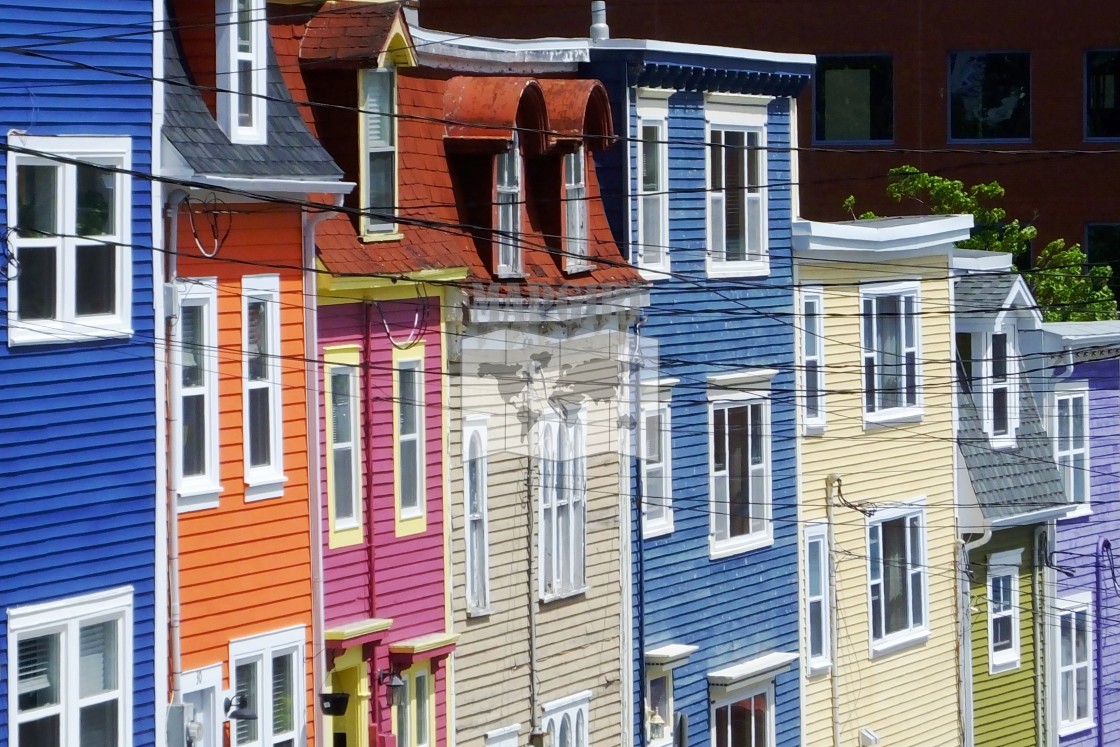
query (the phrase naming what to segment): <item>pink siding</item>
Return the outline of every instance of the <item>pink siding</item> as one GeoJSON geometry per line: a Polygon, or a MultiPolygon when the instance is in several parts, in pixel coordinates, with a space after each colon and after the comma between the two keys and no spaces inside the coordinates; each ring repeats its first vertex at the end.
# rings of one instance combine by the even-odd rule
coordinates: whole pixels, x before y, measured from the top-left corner
{"type": "MultiPolygon", "coordinates": [[[[320,307],[319,334],[321,348],[358,344],[369,367],[369,384],[363,400],[362,418],[368,409],[372,418],[363,435],[371,469],[367,475],[363,463],[365,537],[368,543],[370,511],[372,507],[374,549],[373,616],[394,619],[386,643],[445,631],[444,593],[442,388],[444,384],[440,331],[440,299],[428,298],[421,301],[384,302],[320,307]],[[409,339],[418,320],[425,346],[426,448],[427,524],[424,533],[401,538],[395,536],[392,422],[392,371],[393,347],[385,328],[399,344],[409,339]],[[363,333],[368,323],[369,350],[363,333]]],[[[326,625],[335,625],[371,616],[369,556],[368,544],[333,550],[328,547],[325,459],[321,461],[320,492],[323,509],[324,584],[326,625]]],[[[325,453],[325,407],[320,396],[320,449],[325,453]]]]}

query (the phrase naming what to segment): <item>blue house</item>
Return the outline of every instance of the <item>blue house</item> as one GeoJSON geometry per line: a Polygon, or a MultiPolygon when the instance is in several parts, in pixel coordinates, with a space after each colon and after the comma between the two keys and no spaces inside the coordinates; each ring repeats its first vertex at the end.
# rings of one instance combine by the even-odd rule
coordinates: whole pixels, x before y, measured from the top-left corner
{"type": "Polygon", "coordinates": [[[156,713],[156,691],[166,683],[165,653],[156,634],[165,625],[156,564],[167,554],[157,540],[160,522],[157,445],[156,354],[157,330],[152,277],[161,271],[154,259],[152,168],[153,96],[153,3],[139,0],[59,0],[47,4],[0,0],[5,40],[0,53],[0,130],[4,139],[0,206],[5,230],[0,285],[0,742],[13,747],[141,747],[155,744],[162,716],[156,713]]]}
{"type": "Polygon", "coordinates": [[[800,744],[795,397],[791,220],[796,213],[793,100],[810,78],[813,57],[650,41],[595,39],[590,46],[590,72],[609,88],[618,130],[628,132],[630,148],[605,151],[598,166],[615,233],[652,284],[651,305],[640,328],[642,368],[635,405],[639,423],[633,506],[632,558],[635,744],[646,746],[669,744],[682,729],[689,747],[712,745],[778,747],[800,744]]]}

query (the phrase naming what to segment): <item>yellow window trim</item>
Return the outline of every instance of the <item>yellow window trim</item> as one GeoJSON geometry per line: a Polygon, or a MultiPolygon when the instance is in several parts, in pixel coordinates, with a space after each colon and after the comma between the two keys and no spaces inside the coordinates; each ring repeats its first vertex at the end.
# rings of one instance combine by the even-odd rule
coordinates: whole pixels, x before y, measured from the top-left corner
{"type": "Polygon", "coordinates": [[[319,271],[317,275],[317,302],[321,306],[360,302],[366,300],[415,300],[417,293],[428,296],[439,296],[444,294],[444,285],[463,280],[469,275],[465,268],[422,270],[409,273],[405,276],[334,276],[317,260],[319,271]]]}
{"type": "Polygon", "coordinates": [[[412,536],[426,531],[427,500],[426,467],[427,458],[426,435],[427,419],[425,413],[427,406],[425,359],[425,344],[422,340],[405,349],[393,348],[393,373],[392,390],[393,412],[393,456],[395,523],[395,537],[412,536]],[[419,373],[418,392],[420,396],[420,418],[418,440],[419,464],[418,486],[419,516],[404,516],[401,501],[400,402],[399,370],[402,363],[419,361],[419,373]]]}
{"type": "Polygon", "coordinates": [[[333,452],[333,422],[331,369],[336,366],[346,366],[358,371],[360,364],[360,348],[356,344],[324,348],[324,358],[325,456],[327,483],[328,525],[328,548],[333,549],[352,546],[363,542],[363,507],[364,499],[362,485],[363,444],[361,438],[362,395],[361,390],[361,375],[356,376],[358,398],[354,411],[359,426],[356,430],[354,453],[358,478],[355,485],[355,526],[338,528],[336,524],[334,495],[335,483],[333,452]]]}
{"type": "MultiPolygon", "coordinates": [[[[415,682],[418,674],[426,675],[427,690],[429,746],[435,742],[436,716],[435,687],[435,676],[432,670],[430,660],[422,660],[400,674],[407,681],[407,703],[410,720],[409,739],[407,743],[399,742],[397,747],[417,747],[415,723],[411,721],[417,709],[415,682]]],[[[392,731],[397,738],[398,712],[401,706],[394,705],[391,709],[392,731]]]]}

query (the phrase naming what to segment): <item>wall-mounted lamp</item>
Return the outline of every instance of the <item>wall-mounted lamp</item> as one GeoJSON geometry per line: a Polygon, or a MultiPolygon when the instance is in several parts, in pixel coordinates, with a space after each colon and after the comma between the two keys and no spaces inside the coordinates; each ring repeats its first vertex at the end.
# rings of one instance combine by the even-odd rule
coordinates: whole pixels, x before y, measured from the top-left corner
{"type": "Polygon", "coordinates": [[[388,689],[389,703],[395,706],[403,705],[405,695],[406,685],[405,681],[395,671],[389,670],[380,670],[378,674],[378,683],[388,689]]]}
{"type": "Polygon", "coordinates": [[[246,694],[238,694],[224,699],[224,711],[228,720],[257,720],[258,716],[255,710],[248,707],[248,700],[246,694]]]}
{"type": "Polygon", "coordinates": [[[662,740],[665,736],[665,729],[666,723],[656,709],[650,709],[650,714],[648,719],[650,740],[662,740]]]}

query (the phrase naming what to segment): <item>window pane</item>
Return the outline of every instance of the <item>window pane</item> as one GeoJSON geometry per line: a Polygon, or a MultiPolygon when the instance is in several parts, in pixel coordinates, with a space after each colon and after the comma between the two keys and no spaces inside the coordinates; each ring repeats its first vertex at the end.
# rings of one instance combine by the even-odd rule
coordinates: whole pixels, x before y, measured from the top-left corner
{"type": "Polygon", "coordinates": [[[249,429],[250,465],[254,467],[270,465],[272,460],[271,447],[271,415],[270,398],[271,392],[269,387],[259,387],[249,390],[249,429]]]}
{"type": "Polygon", "coordinates": [[[252,52],[252,27],[251,0],[237,0],[237,15],[235,21],[237,29],[238,52],[252,52]]]}
{"type": "Polygon", "coordinates": [[[94,245],[76,247],[75,310],[77,315],[113,314],[115,310],[116,288],[116,262],[117,248],[112,245],[94,245]]]}
{"type": "Polygon", "coordinates": [[[377,151],[368,153],[367,186],[369,204],[365,206],[369,213],[366,218],[372,225],[390,225],[395,215],[395,207],[394,188],[396,180],[395,173],[395,157],[393,151],[377,151]]]}
{"type": "Polygon", "coordinates": [[[202,387],[204,379],[204,350],[203,307],[198,305],[182,305],[179,314],[179,333],[181,376],[181,385],[185,388],[202,387]]]}
{"type": "Polygon", "coordinates": [[[398,394],[400,425],[400,435],[409,435],[418,433],[419,423],[418,404],[419,406],[418,372],[416,368],[410,367],[401,367],[398,372],[398,394]]]}
{"type": "Polygon", "coordinates": [[[394,120],[392,116],[393,108],[393,74],[389,71],[366,70],[364,74],[366,95],[363,105],[366,131],[366,148],[375,148],[393,145],[393,134],[394,120]]]}
{"type": "Polygon", "coordinates": [[[1031,136],[1030,109],[1030,56],[1026,53],[969,53],[950,54],[951,137],[955,139],[1027,139],[1031,136]]]}
{"type": "Polygon", "coordinates": [[[399,452],[401,460],[400,468],[401,494],[401,503],[402,509],[414,509],[420,506],[418,491],[418,445],[415,439],[399,442],[399,452]]]}
{"type": "Polygon", "coordinates": [[[1070,401],[1071,409],[1071,434],[1073,447],[1077,449],[1082,449],[1085,445],[1085,421],[1084,417],[1085,403],[1084,397],[1075,397],[1070,401]]]}
{"type": "Polygon", "coordinates": [[[746,406],[726,409],[728,422],[729,480],[729,515],[731,536],[740,536],[750,533],[751,502],[750,487],[750,425],[749,410],[746,406]]]}
{"type": "Polygon", "coordinates": [[[660,125],[654,124],[643,124],[641,131],[641,191],[646,192],[659,191],[663,189],[661,182],[661,151],[662,147],[660,125]]]}
{"type": "Polygon", "coordinates": [[[274,735],[284,734],[295,730],[294,707],[295,690],[294,685],[294,655],[289,653],[272,657],[272,731],[274,735]]]}
{"type": "Polygon", "coordinates": [[[1073,658],[1074,644],[1073,621],[1071,613],[1062,613],[1060,620],[1060,663],[1063,667],[1073,665],[1073,658]]]}
{"type": "Polygon", "coordinates": [[[21,745],[33,745],[37,747],[61,747],[60,728],[60,716],[56,715],[29,722],[21,723],[19,727],[19,740],[21,745]]]}
{"type": "Polygon", "coordinates": [[[425,672],[416,677],[416,745],[429,745],[429,727],[430,723],[429,702],[429,677],[425,672]]]}
{"type": "Polygon", "coordinates": [[[1008,399],[1008,390],[1004,387],[992,389],[992,425],[994,434],[1007,434],[1009,430],[1008,399]]]}
{"type": "Polygon", "coordinates": [[[572,747],[571,726],[570,716],[564,715],[561,722],[557,747],[572,747]]]}
{"type": "Polygon", "coordinates": [[[111,620],[105,622],[81,627],[80,631],[79,694],[83,698],[116,690],[118,685],[118,646],[117,621],[111,620]]]}
{"type": "Polygon", "coordinates": [[[77,165],[77,205],[76,222],[77,234],[83,236],[108,236],[116,233],[116,174],[95,166],[77,165]]]}
{"type": "Polygon", "coordinates": [[[249,379],[253,381],[267,381],[269,377],[270,360],[270,344],[268,332],[269,320],[269,309],[266,301],[258,299],[251,299],[248,304],[248,322],[247,339],[249,360],[248,365],[249,379]]]}
{"type": "Polygon", "coordinates": [[[1089,718],[1089,670],[1083,666],[1077,669],[1075,677],[1076,685],[1076,703],[1075,714],[1077,721],[1089,718]]]}
{"type": "MultiPolygon", "coordinates": [[[[260,707],[258,681],[259,673],[259,663],[254,661],[237,665],[235,669],[235,692],[243,701],[243,707],[260,714],[260,707]]],[[[241,745],[257,741],[259,732],[258,728],[259,720],[239,719],[234,721],[236,734],[236,744],[241,745]]]]}
{"type": "Polygon", "coordinates": [[[59,169],[55,166],[37,165],[19,165],[17,169],[18,213],[18,229],[20,237],[54,236],[58,235],[58,206],[57,202],[59,169]]]}
{"type": "Polygon", "coordinates": [[[351,388],[352,368],[334,368],[331,373],[332,411],[332,439],[334,444],[349,444],[352,440],[353,423],[352,418],[352,395],[351,388]]]}
{"type": "Polygon", "coordinates": [[[994,381],[999,382],[1006,381],[1007,377],[1008,363],[1007,338],[1007,334],[993,334],[991,339],[992,347],[992,377],[994,381]]]}
{"type": "Polygon", "coordinates": [[[79,722],[79,747],[118,747],[119,700],[114,699],[93,705],[82,707],[80,711],[79,722]]]}
{"type": "Polygon", "coordinates": [[[238,119],[238,125],[242,127],[254,127],[253,106],[253,76],[252,61],[243,59],[237,61],[237,80],[238,92],[237,97],[238,119]]]}
{"type": "Polygon", "coordinates": [[[727,409],[716,409],[713,414],[714,425],[713,442],[713,463],[715,471],[723,471],[727,469],[727,458],[726,429],[727,409]]]}
{"type": "Polygon", "coordinates": [[[1120,137],[1120,91],[1117,86],[1120,81],[1120,50],[1089,52],[1086,56],[1086,135],[1091,138],[1111,138],[1120,137]]]}
{"type": "Polygon", "coordinates": [[[724,203],[725,253],[726,261],[743,261],[747,259],[746,176],[745,133],[738,131],[729,131],[724,133],[725,177],[726,181],[724,203]]]}
{"type": "Polygon", "coordinates": [[[818,657],[823,655],[824,649],[824,629],[823,602],[819,600],[810,602],[809,607],[809,631],[810,653],[811,657],[818,657]]]}
{"type": "Polygon", "coordinates": [[[898,519],[881,523],[883,550],[883,585],[887,634],[898,632],[909,627],[909,609],[906,546],[906,523],[904,519],[898,519]]]}
{"type": "Polygon", "coordinates": [[[654,711],[665,723],[667,731],[670,726],[670,715],[668,711],[668,703],[667,676],[653,677],[649,681],[649,696],[650,710],[654,711]]]}
{"type": "Polygon", "coordinates": [[[57,249],[53,247],[22,247],[17,250],[18,266],[18,290],[19,318],[26,320],[49,319],[57,318],[57,249]]]}
{"type": "Polygon", "coordinates": [[[182,397],[181,403],[182,417],[182,438],[181,469],[184,477],[197,476],[206,473],[206,434],[205,397],[202,393],[182,397]]]}
{"type": "Polygon", "coordinates": [[[1085,247],[1086,261],[1089,266],[1107,265],[1113,267],[1113,274],[1109,282],[1115,296],[1120,288],[1120,224],[1097,223],[1086,226],[1085,247]]]}
{"type": "Polygon", "coordinates": [[[877,378],[876,387],[878,391],[878,409],[888,409],[901,406],[904,371],[901,316],[902,312],[900,296],[883,296],[876,299],[875,331],[877,335],[875,344],[878,353],[877,378]]]}
{"type": "Polygon", "coordinates": [[[56,634],[21,639],[18,643],[18,708],[21,713],[42,707],[60,704],[60,679],[59,656],[60,636],[56,634]]]}
{"type": "Polygon", "coordinates": [[[1003,616],[992,621],[993,651],[1000,651],[1010,650],[1012,648],[1013,636],[1012,617],[1008,616],[1003,616]]]}
{"type": "Polygon", "coordinates": [[[823,545],[821,541],[817,540],[813,540],[808,543],[807,551],[808,579],[808,593],[810,597],[820,597],[823,592],[823,559],[822,555],[823,545]]]}
{"type": "Polygon", "coordinates": [[[397,738],[397,744],[403,746],[411,744],[410,733],[413,703],[412,698],[412,689],[413,683],[410,676],[403,677],[405,684],[405,689],[406,699],[404,704],[395,707],[395,727],[394,731],[397,738]]]}
{"type": "Polygon", "coordinates": [[[887,56],[862,56],[858,57],[818,57],[816,81],[816,139],[822,141],[880,141],[893,139],[893,60],[887,56]]]}

